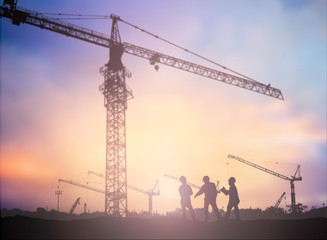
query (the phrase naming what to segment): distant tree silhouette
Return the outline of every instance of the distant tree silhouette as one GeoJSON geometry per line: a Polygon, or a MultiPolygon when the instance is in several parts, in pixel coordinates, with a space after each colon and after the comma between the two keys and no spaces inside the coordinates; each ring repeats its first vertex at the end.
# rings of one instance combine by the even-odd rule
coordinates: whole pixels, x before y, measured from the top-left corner
{"type": "Polygon", "coordinates": [[[301,215],[303,215],[305,211],[306,208],[307,210],[307,206],[302,204],[303,203],[299,203],[295,205],[295,211],[292,211],[292,210],[291,206],[287,206],[289,207],[288,211],[289,211],[291,217],[301,217],[301,215]]]}
{"type": "Polygon", "coordinates": [[[269,207],[264,211],[263,212],[263,216],[264,218],[273,219],[278,219],[285,218],[287,214],[287,213],[284,209],[280,208],[276,208],[272,206],[273,207],[269,207]]]}
{"type": "MultiPolygon", "coordinates": [[[[263,214],[261,209],[259,208],[254,209],[250,208],[248,209],[240,209],[240,214],[242,217],[242,219],[247,220],[261,219],[263,218],[263,214]]],[[[234,212],[231,213],[234,214],[234,212]]]]}

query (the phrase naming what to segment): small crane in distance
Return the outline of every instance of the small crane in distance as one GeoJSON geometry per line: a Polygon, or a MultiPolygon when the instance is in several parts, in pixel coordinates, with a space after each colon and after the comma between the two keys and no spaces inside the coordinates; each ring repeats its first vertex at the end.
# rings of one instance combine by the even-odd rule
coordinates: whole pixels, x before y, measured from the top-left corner
{"type": "Polygon", "coordinates": [[[296,208],[295,194],[295,190],[294,181],[302,181],[302,177],[300,175],[300,165],[297,166],[297,169],[293,177],[292,175],[291,178],[268,169],[254,163],[248,161],[236,156],[230,154],[229,153],[228,158],[231,158],[241,162],[258,169],[273,175],[283,179],[286,180],[290,181],[291,191],[291,209],[292,213],[295,213],[297,209],[296,208]],[[299,174],[298,175],[298,176],[295,175],[299,174]]]}
{"type": "MultiPolygon", "coordinates": [[[[159,181],[157,180],[153,188],[153,189],[146,191],[147,190],[143,190],[134,186],[132,186],[129,184],[127,184],[127,188],[133,189],[134,190],[145,194],[148,195],[149,201],[149,213],[150,217],[152,214],[152,208],[153,204],[152,197],[160,195],[159,185],[159,181]],[[155,191],[156,187],[157,185],[158,187],[157,191],[155,191]]],[[[88,174],[92,174],[101,178],[105,178],[103,174],[99,173],[96,173],[92,171],[88,171],[88,174]]]]}
{"type": "Polygon", "coordinates": [[[281,202],[283,197],[285,196],[286,192],[283,192],[283,193],[280,197],[276,203],[274,207],[275,208],[277,209],[279,206],[281,202]]]}
{"type": "Polygon", "coordinates": [[[133,186],[129,185],[127,187],[144,194],[148,195],[149,203],[148,202],[149,208],[149,215],[152,216],[153,201],[152,198],[153,196],[157,196],[160,195],[159,185],[159,181],[157,180],[153,188],[147,191],[133,186]],[[158,188],[155,192],[155,190],[158,185],[158,188]]]}
{"type": "Polygon", "coordinates": [[[76,206],[80,204],[80,197],[78,198],[77,199],[72,206],[68,214],[70,215],[73,214],[74,210],[75,210],[76,206]]]}

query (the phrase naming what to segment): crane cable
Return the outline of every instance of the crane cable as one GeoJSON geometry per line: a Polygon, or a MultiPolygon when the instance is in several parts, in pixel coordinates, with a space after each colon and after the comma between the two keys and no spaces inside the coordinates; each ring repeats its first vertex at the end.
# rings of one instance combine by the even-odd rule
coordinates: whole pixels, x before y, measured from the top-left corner
{"type": "Polygon", "coordinates": [[[41,14],[47,15],[51,15],[66,16],[64,17],[59,17],[55,19],[57,20],[61,19],[78,20],[82,20],[87,19],[85,20],[96,19],[106,19],[113,18],[113,16],[117,17],[118,20],[141,31],[156,38],[165,42],[182,50],[202,59],[220,67],[231,72],[249,80],[252,81],[259,83],[261,83],[249,77],[222,65],[202,56],[194,52],[184,48],[161,37],[143,29],[124,20],[117,16],[113,15],[113,14],[109,16],[107,15],[97,15],[77,14],[73,14],[53,13],[43,13],[41,14]],[[69,16],[75,16],[73,17],[67,17],[69,16]]]}
{"type": "Polygon", "coordinates": [[[167,43],[176,47],[192,54],[204,60],[214,64],[224,69],[232,72],[240,76],[252,81],[256,82],[260,83],[259,82],[253,79],[238,72],[224,66],[211,60],[200,55],[194,52],[184,48],[178,45],[160,37],[159,36],[145,30],[124,20],[119,17],[118,16],[118,20],[139,30],[150,35],[167,43]]]}
{"type": "Polygon", "coordinates": [[[73,14],[55,13],[42,13],[40,14],[47,15],[52,15],[61,16],[53,19],[58,20],[85,20],[102,19],[110,19],[110,16],[106,15],[98,15],[80,14],[73,14]]]}

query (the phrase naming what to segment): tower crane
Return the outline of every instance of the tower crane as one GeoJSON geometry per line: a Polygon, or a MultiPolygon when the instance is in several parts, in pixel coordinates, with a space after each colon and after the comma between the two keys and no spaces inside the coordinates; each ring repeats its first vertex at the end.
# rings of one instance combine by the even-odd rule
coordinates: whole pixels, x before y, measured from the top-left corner
{"type": "Polygon", "coordinates": [[[295,176],[288,177],[284,175],[278,173],[263,167],[248,161],[236,156],[230,154],[229,153],[228,158],[231,158],[241,162],[258,169],[273,175],[283,179],[286,180],[290,181],[291,191],[291,210],[293,214],[296,210],[295,191],[294,181],[302,181],[302,177],[300,175],[300,165],[297,166],[297,169],[294,175],[295,176]]]}
{"type": "MultiPolygon", "coordinates": [[[[86,185],[74,182],[71,180],[69,180],[59,179],[58,182],[63,182],[73,185],[80,187],[85,188],[89,190],[105,194],[105,191],[86,185]]],[[[84,203],[84,213],[86,213],[86,203],[84,203]]],[[[74,206],[74,205],[76,205],[74,204],[72,208],[72,209],[75,208],[76,206],[75,207],[74,206]]],[[[76,203],[77,206],[77,201],[76,199],[76,203]]],[[[70,210],[73,211],[75,210],[70,210]]]]}
{"type": "Polygon", "coordinates": [[[152,213],[152,198],[153,196],[157,196],[160,195],[159,185],[159,181],[157,180],[153,188],[147,191],[130,185],[127,185],[127,187],[144,194],[148,195],[149,201],[149,214],[151,217],[152,213]],[[157,186],[158,186],[158,188],[156,192],[155,190],[157,186]]]}
{"type": "MultiPolygon", "coordinates": [[[[152,197],[155,196],[160,195],[159,185],[159,181],[157,180],[153,188],[153,189],[146,191],[130,185],[128,184],[127,183],[127,187],[134,190],[148,195],[149,201],[149,214],[151,217],[152,213],[152,206],[153,206],[152,202],[152,197]],[[153,191],[155,190],[157,185],[158,185],[158,189],[157,191],[153,191]]],[[[93,171],[88,171],[88,174],[92,174],[102,178],[105,178],[103,174],[99,173],[91,172],[93,171]]]]}
{"type": "Polygon", "coordinates": [[[105,176],[104,175],[100,173],[96,173],[92,171],[88,171],[88,174],[92,174],[97,176],[101,178],[104,178],[105,180],[105,176]]]}
{"type": "Polygon", "coordinates": [[[12,24],[19,26],[22,23],[27,24],[71,37],[110,49],[110,60],[100,70],[104,77],[104,82],[99,88],[100,92],[104,95],[104,103],[107,115],[106,128],[106,157],[105,186],[105,215],[126,216],[127,212],[127,196],[126,159],[126,133],[125,112],[127,108],[127,101],[133,98],[132,90],[127,85],[125,80],[132,76],[123,65],[121,60],[123,53],[126,53],[149,60],[157,70],[159,63],[208,78],[252,91],[275,98],[283,100],[283,96],[280,90],[273,87],[248,78],[240,77],[229,74],[173,57],[154,51],[128,43],[121,41],[118,25],[118,21],[128,23],[116,15],[111,14],[112,23],[110,36],[96,31],[52,18],[44,14],[17,6],[17,0],[3,0],[3,4],[0,8],[0,16],[12,20],[12,24]]]}
{"type": "Polygon", "coordinates": [[[283,197],[284,197],[286,193],[284,191],[283,193],[280,197],[276,203],[274,207],[275,208],[277,209],[279,206],[281,202],[283,197]]]}
{"type": "Polygon", "coordinates": [[[77,205],[80,204],[80,197],[78,198],[77,199],[72,206],[70,212],[69,210],[69,214],[73,214],[74,211],[77,205]]]}

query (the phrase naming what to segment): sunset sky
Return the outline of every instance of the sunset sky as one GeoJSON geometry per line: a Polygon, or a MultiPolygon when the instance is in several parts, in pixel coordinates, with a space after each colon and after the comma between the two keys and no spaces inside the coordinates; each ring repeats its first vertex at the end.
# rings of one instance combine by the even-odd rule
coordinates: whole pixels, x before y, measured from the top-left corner
{"type": "MultiPolygon", "coordinates": [[[[228,187],[228,178],[234,175],[240,198],[240,208],[266,208],[275,204],[282,193],[287,193],[280,206],[284,208],[291,203],[289,182],[229,158],[227,154],[233,154],[289,177],[295,173],[298,163],[303,181],[295,182],[296,201],[305,205],[321,207],[326,201],[326,64],[326,0],[264,0],[177,0],[111,0],[59,0],[55,1],[19,0],[18,6],[44,13],[66,13],[108,15],[114,13],[129,22],[258,81],[282,90],[285,100],[279,100],[162,65],[157,73],[147,60],[124,54],[123,63],[132,73],[132,78],[127,80],[135,98],[128,102],[127,117],[127,172],[128,184],[147,190],[152,189],[157,179],[160,183],[160,196],[153,197],[153,209],[159,213],[173,211],[181,205],[178,191],[179,183],[162,175],[170,174],[178,177],[184,175],[191,182],[201,186],[203,176],[208,175],[213,182],[220,181],[220,187],[228,187]]],[[[25,24],[16,26],[6,19],[1,20],[1,208],[19,208],[33,211],[38,207],[57,209],[57,199],[54,193],[57,188],[59,178],[71,180],[104,190],[104,180],[86,173],[90,171],[105,174],[105,137],[106,115],[103,97],[98,88],[104,80],[98,69],[109,61],[109,50],[92,44],[25,24]]],[[[120,35],[123,41],[222,71],[215,66],[119,22],[120,35]]],[[[60,189],[64,191],[60,199],[60,210],[68,212],[77,198],[81,197],[81,204],[76,209],[76,213],[83,213],[83,204],[87,202],[87,211],[104,211],[104,195],[60,182],[60,189]]],[[[148,197],[144,194],[128,189],[128,210],[140,212],[148,210],[148,197]]],[[[66,20],[72,23],[110,35],[111,19],[103,20],[66,20]]],[[[218,194],[217,207],[226,209],[228,197],[218,194]]],[[[191,200],[194,208],[203,207],[203,196],[191,200]]]]}

